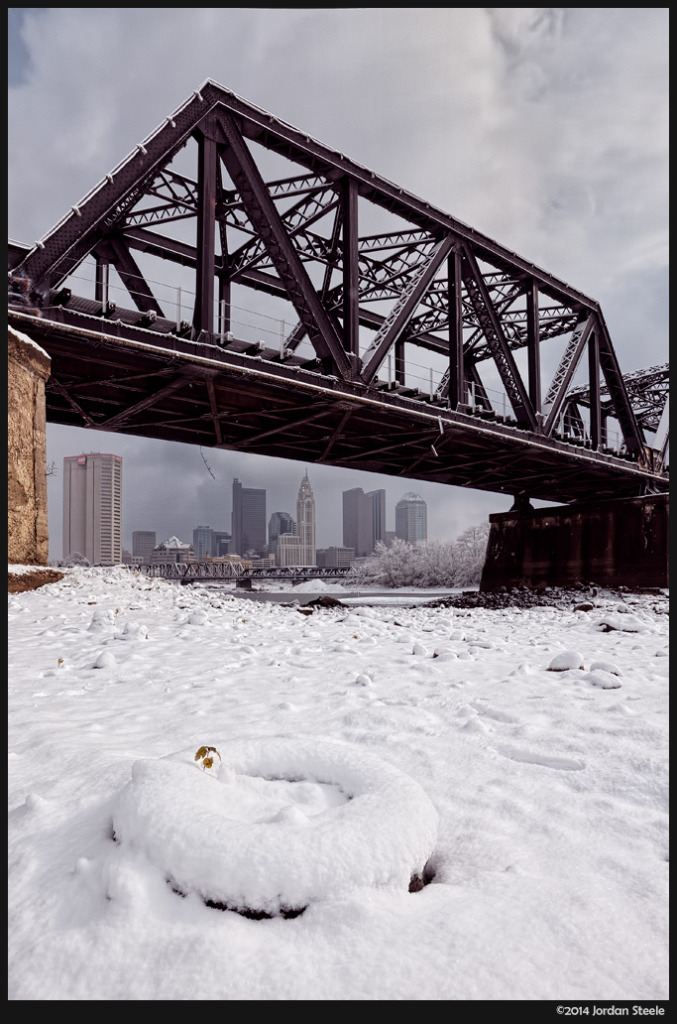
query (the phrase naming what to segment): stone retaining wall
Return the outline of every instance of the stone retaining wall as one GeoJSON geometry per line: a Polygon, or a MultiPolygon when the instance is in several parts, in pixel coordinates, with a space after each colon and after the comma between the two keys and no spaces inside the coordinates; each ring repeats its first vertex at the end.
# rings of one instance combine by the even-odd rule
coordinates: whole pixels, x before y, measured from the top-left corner
{"type": "Polygon", "coordinates": [[[46,565],[48,558],[48,531],[47,508],[45,383],[49,377],[51,361],[48,355],[25,335],[8,327],[8,563],[46,565]]]}

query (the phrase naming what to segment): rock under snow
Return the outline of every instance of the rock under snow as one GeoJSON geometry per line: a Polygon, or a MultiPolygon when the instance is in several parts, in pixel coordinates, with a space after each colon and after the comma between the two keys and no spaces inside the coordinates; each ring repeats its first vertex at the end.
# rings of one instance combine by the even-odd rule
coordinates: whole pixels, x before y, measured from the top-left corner
{"type": "Polygon", "coordinates": [[[583,669],[584,667],[582,655],[577,652],[569,650],[566,650],[561,652],[553,658],[548,667],[548,671],[565,671],[573,669],[583,669]]]}

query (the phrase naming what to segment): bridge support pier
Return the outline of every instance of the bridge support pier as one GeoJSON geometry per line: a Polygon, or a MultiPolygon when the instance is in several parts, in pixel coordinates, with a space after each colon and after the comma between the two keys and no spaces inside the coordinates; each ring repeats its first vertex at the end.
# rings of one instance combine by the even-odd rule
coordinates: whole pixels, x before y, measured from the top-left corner
{"type": "Polygon", "coordinates": [[[9,327],[8,332],[8,562],[18,564],[46,565],[48,560],[47,485],[46,473],[46,422],[45,383],[50,375],[51,360],[49,356],[27,336],[9,327]]]}
{"type": "Polygon", "coordinates": [[[566,586],[579,582],[590,582],[609,587],[665,588],[669,586],[668,542],[669,495],[664,493],[639,497],[574,503],[569,505],[537,509],[515,509],[490,516],[490,534],[480,591],[490,591],[503,587],[547,585],[566,586]]]}

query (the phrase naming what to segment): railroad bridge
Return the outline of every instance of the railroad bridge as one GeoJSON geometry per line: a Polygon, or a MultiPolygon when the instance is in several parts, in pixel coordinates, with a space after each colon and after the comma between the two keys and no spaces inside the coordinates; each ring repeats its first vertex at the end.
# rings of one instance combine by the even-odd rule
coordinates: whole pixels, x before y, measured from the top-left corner
{"type": "Polygon", "coordinates": [[[515,495],[523,516],[530,497],[565,503],[667,494],[666,444],[647,443],[598,303],[491,239],[212,81],[206,81],[34,245],[9,242],[9,325],[37,342],[52,360],[46,387],[46,421],[376,472],[515,495]]]}

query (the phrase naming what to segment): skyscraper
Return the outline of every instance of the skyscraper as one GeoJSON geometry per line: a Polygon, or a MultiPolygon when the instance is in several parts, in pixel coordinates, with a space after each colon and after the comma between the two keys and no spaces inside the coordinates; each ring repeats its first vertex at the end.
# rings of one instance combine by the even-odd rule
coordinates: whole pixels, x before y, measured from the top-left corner
{"type": "Polygon", "coordinates": [[[284,512],[274,512],[270,518],[268,526],[268,541],[270,553],[274,553],[278,537],[283,534],[287,534],[296,535],[296,523],[291,514],[284,512]]]}
{"type": "MultiPolygon", "coordinates": [[[[275,553],[278,566],[316,566],[315,509],[315,504],[313,492],[306,472],[300,486],[297,501],[297,522],[295,526],[294,534],[283,531],[278,534],[275,541],[275,553]]],[[[287,514],[281,513],[287,519],[293,524],[293,520],[287,514]]],[[[271,527],[274,520],[271,516],[271,527]]]]}
{"type": "Polygon", "coordinates": [[[242,556],[251,551],[259,555],[265,554],[266,542],[266,489],[244,488],[236,477],[233,482],[232,509],[232,532],[231,552],[242,556]]]}
{"type": "Polygon", "coordinates": [[[297,505],[297,532],[301,542],[300,558],[299,565],[314,566],[316,561],[315,499],[306,471],[298,492],[297,505]]]}
{"type": "Polygon", "coordinates": [[[211,553],[212,557],[223,557],[228,554],[230,550],[231,534],[225,531],[218,531],[214,530],[212,533],[212,542],[211,553]]]}
{"type": "Polygon", "coordinates": [[[103,565],[121,563],[122,559],[121,519],[122,515],[122,458],[111,454],[91,453],[64,458],[63,483],[63,558],[75,553],[83,555],[90,563],[103,565]]]}
{"type": "Polygon", "coordinates": [[[193,530],[193,548],[197,559],[204,559],[212,555],[213,531],[210,526],[199,526],[193,530]]]}
{"type": "Polygon", "coordinates": [[[385,517],[386,491],[382,489],[366,493],[360,487],[343,492],[343,545],[355,549],[356,557],[368,556],[373,552],[378,541],[385,541],[385,517]]]}
{"type": "Polygon", "coordinates": [[[134,531],[132,534],[132,557],[139,564],[149,564],[151,559],[152,552],[156,545],[156,531],[134,531]]]}
{"type": "Polygon", "coordinates": [[[396,505],[396,536],[410,543],[414,543],[427,539],[427,506],[424,500],[418,495],[408,491],[396,505]]]}

